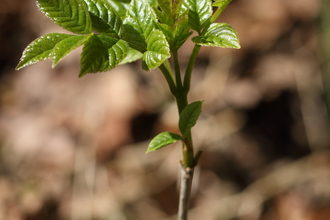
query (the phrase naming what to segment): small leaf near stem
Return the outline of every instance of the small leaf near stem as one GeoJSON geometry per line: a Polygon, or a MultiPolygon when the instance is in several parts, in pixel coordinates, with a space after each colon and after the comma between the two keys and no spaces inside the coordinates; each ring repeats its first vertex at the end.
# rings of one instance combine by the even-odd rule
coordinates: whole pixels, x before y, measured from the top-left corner
{"type": "Polygon", "coordinates": [[[204,101],[196,101],[186,106],[182,112],[181,112],[179,120],[179,127],[180,131],[183,136],[184,137],[189,134],[191,129],[196,123],[200,115],[202,107],[202,102],[204,101]]]}
{"type": "Polygon", "coordinates": [[[149,152],[158,150],[166,146],[174,143],[180,140],[181,140],[181,136],[177,134],[169,132],[162,132],[152,139],[151,142],[150,142],[146,153],[150,153],[149,152]]]}

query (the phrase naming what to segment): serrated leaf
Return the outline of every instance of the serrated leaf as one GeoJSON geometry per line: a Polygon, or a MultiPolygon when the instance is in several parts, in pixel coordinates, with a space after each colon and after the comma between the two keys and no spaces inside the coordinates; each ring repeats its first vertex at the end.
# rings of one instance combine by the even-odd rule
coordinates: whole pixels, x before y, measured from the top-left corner
{"type": "Polygon", "coordinates": [[[129,43],[131,47],[143,53],[145,52],[147,45],[146,40],[151,34],[155,27],[156,16],[153,10],[149,4],[146,0],[132,0],[127,11],[127,16],[124,21],[124,26],[122,35],[123,39],[129,43]]]}
{"type": "Polygon", "coordinates": [[[174,143],[180,140],[181,140],[181,136],[177,134],[169,132],[162,132],[152,139],[149,145],[146,153],[160,149],[166,146],[174,143]]]}
{"type": "Polygon", "coordinates": [[[198,32],[199,32],[203,29],[204,25],[205,22],[211,17],[213,12],[212,9],[212,1],[210,0],[184,0],[184,9],[189,9],[189,23],[192,29],[198,32]]]}
{"type": "Polygon", "coordinates": [[[180,115],[179,122],[179,128],[182,135],[185,136],[189,133],[191,129],[196,123],[198,119],[201,112],[202,106],[202,102],[204,101],[196,101],[186,106],[183,110],[180,115]]]}
{"type": "Polygon", "coordinates": [[[138,51],[131,48],[130,47],[126,56],[119,64],[119,65],[123,65],[124,64],[133,62],[139,60],[137,59],[141,59],[143,56],[143,54],[138,51]]]}
{"type": "Polygon", "coordinates": [[[193,42],[199,45],[206,46],[213,46],[227,48],[233,48],[238,49],[240,48],[239,39],[236,31],[229,25],[225,23],[212,23],[203,35],[192,38],[193,42]]]}
{"type": "Polygon", "coordinates": [[[29,65],[31,65],[37,62],[50,58],[52,53],[53,49],[57,43],[63,40],[72,36],[73,35],[65,34],[52,33],[43,36],[35,40],[27,46],[23,53],[19,63],[16,68],[16,70],[18,70],[29,65]]]}
{"type": "Polygon", "coordinates": [[[88,12],[85,6],[81,0],[37,0],[37,5],[42,12],[55,23],[67,30],[77,34],[87,34],[91,33],[92,29],[92,25],[90,17],[88,12]]]}
{"type": "Polygon", "coordinates": [[[112,7],[110,3],[111,2],[109,2],[105,0],[83,0],[86,4],[88,11],[90,14],[92,22],[93,29],[100,33],[115,34],[118,36],[119,34],[122,23],[122,21],[119,15],[112,7]]]}
{"type": "Polygon", "coordinates": [[[83,44],[90,36],[88,35],[83,35],[75,36],[73,35],[57,43],[53,49],[51,55],[51,57],[53,61],[52,67],[55,67],[58,63],[59,62],[73,50],[77,48],[83,44]]]}
{"type": "Polygon", "coordinates": [[[143,55],[143,61],[142,66],[144,70],[150,70],[156,68],[161,65],[164,61],[170,57],[169,45],[168,44],[164,35],[161,31],[155,29],[147,39],[147,50],[143,55]]]}
{"type": "Polygon", "coordinates": [[[119,40],[110,36],[100,35],[92,35],[85,43],[82,51],[80,63],[81,63],[81,68],[80,72],[79,77],[81,77],[88,73],[95,73],[100,72],[107,71],[113,68],[119,64],[123,60],[126,55],[129,48],[128,44],[124,40],[119,40]]]}

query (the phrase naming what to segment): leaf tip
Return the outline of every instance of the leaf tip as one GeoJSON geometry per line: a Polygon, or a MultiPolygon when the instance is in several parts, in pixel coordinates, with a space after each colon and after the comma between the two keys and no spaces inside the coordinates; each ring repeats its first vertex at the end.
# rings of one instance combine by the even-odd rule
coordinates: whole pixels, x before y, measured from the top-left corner
{"type": "Polygon", "coordinates": [[[85,75],[87,74],[83,72],[80,72],[78,76],[80,78],[81,78],[85,75]]]}
{"type": "Polygon", "coordinates": [[[23,68],[19,63],[15,68],[15,71],[18,71],[23,68]]]}

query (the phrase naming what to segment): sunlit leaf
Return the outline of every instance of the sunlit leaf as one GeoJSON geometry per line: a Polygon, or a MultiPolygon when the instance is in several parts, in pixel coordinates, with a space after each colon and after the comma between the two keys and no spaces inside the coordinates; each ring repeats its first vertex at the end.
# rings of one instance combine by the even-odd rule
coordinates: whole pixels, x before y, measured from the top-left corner
{"type": "Polygon", "coordinates": [[[122,21],[119,15],[112,7],[110,3],[110,1],[104,0],[83,0],[86,4],[88,11],[90,14],[92,22],[93,29],[100,33],[110,33],[118,35],[122,24],[122,21]]]}
{"type": "Polygon", "coordinates": [[[146,49],[147,45],[146,40],[151,34],[155,27],[156,16],[153,10],[149,4],[146,0],[132,0],[130,4],[127,12],[127,16],[124,21],[124,27],[122,35],[124,40],[125,40],[129,43],[131,47],[143,53],[146,49]]]}
{"type": "Polygon", "coordinates": [[[206,46],[213,46],[227,48],[233,48],[238,49],[240,48],[239,39],[236,31],[229,25],[225,23],[214,23],[210,25],[210,26],[207,30],[203,35],[192,38],[192,41],[199,45],[206,46]]]}
{"type": "Polygon", "coordinates": [[[42,12],[55,23],[67,30],[77,34],[87,34],[91,33],[92,29],[92,25],[90,17],[87,9],[84,4],[81,0],[37,0],[37,5],[42,12]]]}
{"type": "Polygon", "coordinates": [[[158,150],[166,146],[174,143],[180,140],[181,140],[181,136],[177,134],[169,132],[163,132],[157,135],[157,136],[153,138],[149,145],[146,153],[153,151],[158,150]]]}
{"type": "Polygon", "coordinates": [[[150,70],[156,68],[162,64],[166,59],[170,57],[169,46],[167,42],[165,37],[162,32],[158,30],[154,30],[151,34],[147,39],[147,50],[143,55],[143,69],[148,70],[150,70]]]}
{"type": "Polygon", "coordinates": [[[126,56],[119,64],[120,65],[133,62],[139,60],[137,59],[141,59],[143,56],[143,54],[138,51],[131,48],[130,47],[126,56]]]}
{"type": "Polygon", "coordinates": [[[128,8],[129,2],[129,1],[112,0],[109,0],[108,2],[117,13],[118,13],[122,20],[126,17],[126,12],[128,8]]]}
{"type": "Polygon", "coordinates": [[[52,33],[43,36],[30,43],[23,52],[22,56],[19,63],[16,68],[16,70],[18,70],[22,68],[40,61],[50,58],[52,54],[53,49],[57,43],[58,43],[63,40],[72,36],[74,35],[64,34],[52,33]]]}
{"type": "Polygon", "coordinates": [[[189,9],[189,23],[192,29],[198,32],[200,32],[203,28],[204,23],[211,17],[213,12],[212,9],[212,5],[211,0],[184,0],[184,7],[182,8],[189,9]]]}
{"type": "Polygon", "coordinates": [[[63,40],[56,44],[52,51],[51,57],[53,61],[52,67],[55,67],[58,63],[59,62],[73,50],[77,48],[83,44],[89,37],[89,35],[81,35],[77,36],[73,35],[63,40]]]}

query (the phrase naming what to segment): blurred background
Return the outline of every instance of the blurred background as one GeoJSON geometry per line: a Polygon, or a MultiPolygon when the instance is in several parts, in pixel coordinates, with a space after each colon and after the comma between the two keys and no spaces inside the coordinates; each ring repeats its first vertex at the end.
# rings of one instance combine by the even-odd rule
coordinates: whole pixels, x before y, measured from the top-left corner
{"type": "MultiPolygon", "coordinates": [[[[161,131],[177,131],[177,110],[162,74],[158,70],[147,72],[142,71],[140,62],[120,66],[108,72],[78,78],[80,48],[73,52],[55,68],[51,70],[51,61],[44,61],[18,71],[14,70],[24,49],[31,41],[44,34],[55,32],[66,33],[61,28],[55,25],[38,10],[34,0],[0,0],[0,220],[174,220],[177,211],[178,199],[177,180],[181,153],[180,144],[167,147],[158,151],[145,154],[149,140],[161,131]]],[[[233,0],[218,21],[230,23],[237,31],[243,47],[239,50],[214,48],[202,48],[193,75],[190,101],[204,100],[201,119],[193,130],[195,146],[204,152],[196,169],[189,220],[330,220],[330,134],[327,106],[330,102],[327,95],[327,76],[330,72],[330,65],[326,58],[330,56],[330,8],[328,0],[233,0]]],[[[187,42],[179,52],[184,69],[193,45],[187,42]]]]}

